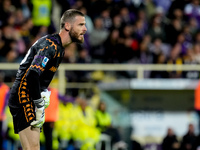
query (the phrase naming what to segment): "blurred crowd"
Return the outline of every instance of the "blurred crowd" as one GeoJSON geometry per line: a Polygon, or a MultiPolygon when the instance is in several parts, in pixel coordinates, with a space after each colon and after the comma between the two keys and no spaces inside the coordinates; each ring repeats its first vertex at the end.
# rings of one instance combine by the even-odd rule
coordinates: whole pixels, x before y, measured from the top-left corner
{"type": "Polygon", "coordinates": [[[198,135],[193,131],[195,130],[194,125],[190,123],[188,126],[187,132],[182,136],[180,140],[178,140],[178,136],[177,138],[175,131],[171,128],[169,127],[167,130],[166,136],[164,137],[161,145],[162,149],[163,150],[198,150],[200,147],[200,135],[198,135]]]}
{"type": "Polygon", "coordinates": [[[158,144],[154,143],[149,143],[144,146],[140,145],[141,144],[136,141],[134,142],[137,147],[138,147],[137,150],[153,150],[151,149],[158,150],[199,150],[200,146],[200,135],[197,135],[194,130],[196,129],[192,123],[189,123],[187,127],[187,131],[180,137],[177,137],[176,132],[173,128],[169,127],[166,130],[166,135],[162,137],[161,143],[158,144]]]}
{"type": "MultiPolygon", "coordinates": [[[[35,0],[0,0],[0,62],[20,62],[32,44],[39,38],[44,35],[59,32],[59,19],[63,12],[70,8],[78,9],[84,13],[86,17],[86,25],[88,30],[85,36],[85,41],[83,45],[73,44],[65,50],[65,57],[62,63],[118,63],[141,64],[200,64],[200,5],[199,0],[83,0],[45,0],[41,1],[35,0]]],[[[199,77],[199,71],[193,71],[186,72],[180,71],[153,71],[145,73],[145,78],[191,78],[195,79],[199,77]]],[[[125,72],[117,74],[127,78],[135,77],[135,73],[125,72]]],[[[87,73],[80,72],[82,77],[86,76],[87,73]]]]}

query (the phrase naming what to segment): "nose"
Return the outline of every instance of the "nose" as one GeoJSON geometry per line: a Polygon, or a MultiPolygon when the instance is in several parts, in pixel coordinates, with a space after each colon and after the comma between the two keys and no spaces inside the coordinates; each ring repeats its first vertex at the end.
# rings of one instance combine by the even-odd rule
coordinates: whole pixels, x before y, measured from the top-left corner
{"type": "Polygon", "coordinates": [[[83,30],[86,32],[87,31],[87,27],[85,25],[83,30]]]}

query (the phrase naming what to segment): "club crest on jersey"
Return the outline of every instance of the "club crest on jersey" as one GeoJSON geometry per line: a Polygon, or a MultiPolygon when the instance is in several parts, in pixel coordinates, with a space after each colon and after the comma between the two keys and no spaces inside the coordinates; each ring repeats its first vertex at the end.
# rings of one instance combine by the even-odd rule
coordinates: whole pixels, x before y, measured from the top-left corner
{"type": "Polygon", "coordinates": [[[42,66],[45,67],[49,59],[46,57],[45,56],[42,62],[42,66]]]}

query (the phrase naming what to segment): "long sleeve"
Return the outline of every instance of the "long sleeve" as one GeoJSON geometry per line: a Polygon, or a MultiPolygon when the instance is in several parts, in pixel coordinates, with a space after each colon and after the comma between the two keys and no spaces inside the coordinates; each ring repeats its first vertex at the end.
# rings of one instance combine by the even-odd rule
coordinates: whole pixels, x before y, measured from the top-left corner
{"type": "Polygon", "coordinates": [[[40,87],[39,77],[38,73],[33,70],[30,70],[30,71],[27,76],[27,81],[30,93],[31,98],[34,100],[39,99],[41,98],[41,94],[40,87]]]}

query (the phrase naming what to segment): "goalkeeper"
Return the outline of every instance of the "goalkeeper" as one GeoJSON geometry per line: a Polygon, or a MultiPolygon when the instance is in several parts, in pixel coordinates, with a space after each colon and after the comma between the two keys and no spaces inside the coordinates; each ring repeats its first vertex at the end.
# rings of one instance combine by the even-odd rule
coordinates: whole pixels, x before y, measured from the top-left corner
{"type": "Polygon", "coordinates": [[[64,12],[61,18],[60,27],[60,32],[57,34],[47,35],[41,38],[33,44],[20,64],[16,77],[16,79],[11,89],[10,94],[9,101],[8,106],[9,104],[10,111],[13,117],[14,131],[19,134],[21,145],[24,150],[40,150],[39,138],[40,140],[40,130],[45,120],[45,108],[48,107],[49,103],[50,92],[47,89],[58,67],[62,60],[64,53],[65,48],[73,42],[84,43],[84,35],[87,30],[85,24],[85,18],[83,14],[79,11],[74,9],[70,9],[64,12]]]}

